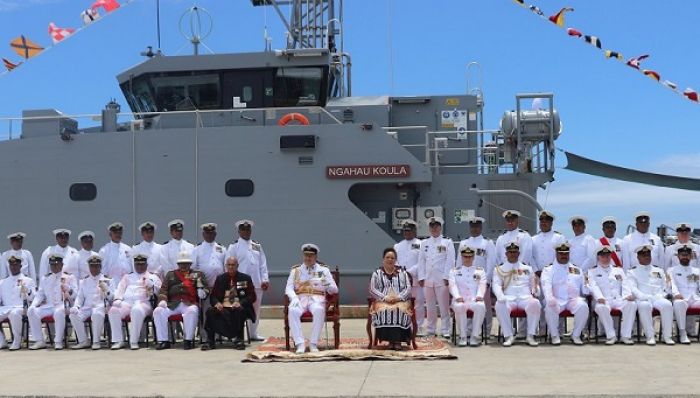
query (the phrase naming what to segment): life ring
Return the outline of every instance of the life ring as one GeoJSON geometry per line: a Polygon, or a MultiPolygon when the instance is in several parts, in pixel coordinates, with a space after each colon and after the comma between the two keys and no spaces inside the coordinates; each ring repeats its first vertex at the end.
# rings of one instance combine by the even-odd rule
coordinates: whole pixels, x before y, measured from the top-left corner
{"type": "Polygon", "coordinates": [[[281,126],[286,126],[289,122],[293,121],[297,121],[299,124],[307,126],[311,123],[308,118],[302,114],[293,112],[294,113],[289,113],[280,118],[277,124],[281,126]]]}

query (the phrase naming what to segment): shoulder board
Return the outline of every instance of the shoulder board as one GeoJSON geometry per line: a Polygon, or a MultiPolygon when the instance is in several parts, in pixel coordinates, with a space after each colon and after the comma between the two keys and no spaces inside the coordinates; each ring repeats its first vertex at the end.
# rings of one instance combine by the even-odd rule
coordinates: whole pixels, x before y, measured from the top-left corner
{"type": "Polygon", "coordinates": [[[46,277],[50,277],[48,276],[52,275],[52,273],[48,273],[44,276],[46,277]]]}
{"type": "Polygon", "coordinates": [[[555,230],[554,229],[553,233],[561,235],[561,233],[555,230]]]}
{"type": "Polygon", "coordinates": [[[500,235],[505,235],[510,231],[505,231],[500,235]]]}
{"type": "Polygon", "coordinates": [[[518,229],[518,232],[526,232],[522,229],[518,229]]]}
{"type": "Polygon", "coordinates": [[[201,245],[203,242],[204,241],[200,241],[195,245],[197,246],[201,245]]]}
{"type": "Polygon", "coordinates": [[[318,263],[321,267],[328,268],[328,266],[324,263],[318,263]]]}
{"type": "Polygon", "coordinates": [[[292,268],[293,269],[302,267],[301,266],[301,264],[295,264],[297,265],[293,265],[292,268]]]}
{"type": "Polygon", "coordinates": [[[633,266],[629,269],[633,270],[637,268],[637,266],[633,266]]]}
{"type": "Polygon", "coordinates": [[[86,276],[81,279],[87,279],[91,276],[89,275],[86,276]]]}
{"type": "Polygon", "coordinates": [[[169,241],[166,241],[162,244],[164,245],[168,244],[169,241]]]}
{"type": "Polygon", "coordinates": [[[554,264],[549,263],[551,264],[545,265],[545,269],[547,267],[550,267],[554,264]]]}
{"type": "Polygon", "coordinates": [[[251,240],[253,243],[260,244],[259,242],[255,240],[251,240]]]}
{"type": "Polygon", "coordinates": [[[237,238],[234,242],[233,240],[233,244],[239,243],[238,242],[239,238],[238,240],[237,238]]]}
{"type": "Polygon", "coordinates": [[[484,268],[480,266],[479,265],[478,267],[477,265],[476,270],[482,270],[483,272],[484,268]]]}
{"type": "Polygon", "coordinates": [[[129,274],[133,274],[136,272],[134,271],[130,272],[129,273],[129,274]]]}
{"type": "Polygon", "coordinates": [[[64,271],[63,273],[67,275],[73,275],[71,273],[67,272],[64,271]]]}
{"type": "Polygon", "coordinates": [[[597,265],[592,268],[590,269],[597,269],[598,267],[598,265],[597,265]]]}

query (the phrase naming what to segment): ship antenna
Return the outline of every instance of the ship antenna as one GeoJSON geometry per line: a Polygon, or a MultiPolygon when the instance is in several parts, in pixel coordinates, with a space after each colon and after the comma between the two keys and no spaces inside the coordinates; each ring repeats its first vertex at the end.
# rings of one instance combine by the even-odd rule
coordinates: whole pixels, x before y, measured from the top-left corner
{"type": "Polygon", "coordinates": [[[157,32],[157,37],[158,53],[162,49],[161,44],[161,37],[160,16],[160,0],[156,0],[156,12],[157,32]]]}
{"type": "Polygon", "coordinates": [[[197,6],[193,6],[186,11],[181,17],[179,23],[180,32],[186,39],[192,43],[193,47],[194,55],[199,55],[199,45],[204,46],[211,54],[213,51],[203,43],[203,40],[209,36],[213,28],[213,20],[211,14],[206,9],[197,6]],[[189,17],[189,34],[185,33],[183,26],[183,21],[185,17],[189,17]],[[202,14],[209,20],[208,25],[202,25],[202,14]]]}

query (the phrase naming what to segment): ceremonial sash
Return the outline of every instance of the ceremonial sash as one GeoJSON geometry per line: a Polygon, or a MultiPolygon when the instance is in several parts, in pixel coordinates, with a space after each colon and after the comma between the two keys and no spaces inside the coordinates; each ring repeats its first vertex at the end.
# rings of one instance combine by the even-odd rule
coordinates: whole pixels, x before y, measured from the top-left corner
{"type": "Polygon", "coordinates": [[[613,250],[611,254],[611,257],[616,267],[622,267],[622,264],[616,252],[616,248],[611,245],[609,241],[606,237],[602,237],[601,236],[600,241],[603,245],[607,245],[611,247],[613,250]]]}

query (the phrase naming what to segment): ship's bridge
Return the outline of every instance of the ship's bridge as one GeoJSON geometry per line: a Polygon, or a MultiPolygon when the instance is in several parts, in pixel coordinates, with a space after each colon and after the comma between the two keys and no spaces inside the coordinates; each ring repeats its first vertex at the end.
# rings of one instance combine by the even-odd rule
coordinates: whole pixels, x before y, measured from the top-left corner
{"type": "Polygon", "coordinates": [[[214,55],[180,56],[155,56],[117,76],[122,91],[136,117],[143,113],[218,109],[324,106],[329,96],[329,67],[330,57],[327,50],[285,50],[272,52],[214,55]]]}

